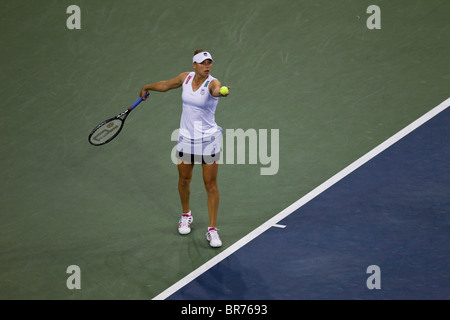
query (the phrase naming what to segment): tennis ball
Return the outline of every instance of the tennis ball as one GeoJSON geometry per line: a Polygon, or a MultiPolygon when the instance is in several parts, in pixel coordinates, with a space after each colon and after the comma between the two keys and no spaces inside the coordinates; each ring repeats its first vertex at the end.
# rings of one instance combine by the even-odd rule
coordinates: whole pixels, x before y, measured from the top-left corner
{"type": "Polygon", "coordinates": [[[220,89],[220,94],[223,95],[227,95],[229,92],[228,88],[226,86],[222,86],[220,89]]]}

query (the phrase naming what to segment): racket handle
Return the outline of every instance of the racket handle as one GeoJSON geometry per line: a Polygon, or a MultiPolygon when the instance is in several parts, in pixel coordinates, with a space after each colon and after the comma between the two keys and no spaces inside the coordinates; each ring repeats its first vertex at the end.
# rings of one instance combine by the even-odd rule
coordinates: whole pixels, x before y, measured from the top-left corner
{"type": "MultiPolygon", "coordinates": [[[[138,106],[143,100],[143,98],[141,97],[137,100],[136,100],[134,104],[130,106],[130,108],[128,109],[132,110],[138,106]]],[[[148,91],[145,96],[146,99],[149,95],[148,91]]]]}

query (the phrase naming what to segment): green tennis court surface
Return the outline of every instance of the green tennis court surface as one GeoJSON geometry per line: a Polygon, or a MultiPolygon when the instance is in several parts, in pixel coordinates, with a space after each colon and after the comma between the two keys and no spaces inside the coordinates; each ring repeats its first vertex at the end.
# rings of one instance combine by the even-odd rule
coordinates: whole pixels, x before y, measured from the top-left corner
{"type": "Polygon", "coordinates": [[[3,0],[0,5],[1,158],[0,299],[150,299],[231,245],[351,163],[449,97],[450,79],[450,25],[448,21],[450,3],[444,0],[346,1],[115,1],[17,1],[3,0]],[[219,251],[210,248],[204,236],[208,222],[205,193],[199,165],[195,168],[191,191],[191,205],[195,218],[192,233],[186,237],[179,236],[176,227],[181,212],[177,188],[178,173],[171,159],[173,131],[178,128],[181,111],[181,90],[155,94],[131,114],[120,136],[108,145],[96,148],[88,143],[87,136],[97,123],[122,111],[138,98],[139,91],[144,84],[172,78],[184,71],[190,71],[193,51],[200,48],[210,51],[215,61],[212,75],[231,87],[231,96],[219,101],[215,121],[226,130],[279,130],[279,169],[275,175],[260,175],[263,165],[259,156],[256,164],[249,164],[248,148],[245,164],[222,164],[219,169],[219,188],[221,195],[218,226],[224,245],[219,251]],[[75,3],[81,10],[81,29],[68,30],[66,23],[71,16],[66,8],[75,3]],[[371,5],[378,5],[381,11],[381,29],[368,29],[366,22],[372,15],[365,10],[371,5]],[[67,268],[74,265],[80,268],[81,289],[69,289],[67,268]]]}

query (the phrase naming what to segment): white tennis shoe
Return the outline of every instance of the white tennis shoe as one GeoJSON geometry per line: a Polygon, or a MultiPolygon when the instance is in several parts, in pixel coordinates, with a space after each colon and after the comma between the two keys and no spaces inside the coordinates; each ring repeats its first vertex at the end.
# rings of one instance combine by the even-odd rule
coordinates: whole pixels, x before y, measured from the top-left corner
{"type": "Polygon", "coordinates": [[[193,217],[190,211],[188,214],[183,214],[179,221],[178,232],[182,235],[190,234],[191,230],[190,226],[193,221],[193,217]]]}
{"type": "Polygon", "coordinates": [[[222,246],[222,242],[218,234],[218,229],[214,228],[208,228],[208,230],[206,234],[206,237],[209,242],[211,247],[216,247],[214,248],[220,247],[222,246]]]}

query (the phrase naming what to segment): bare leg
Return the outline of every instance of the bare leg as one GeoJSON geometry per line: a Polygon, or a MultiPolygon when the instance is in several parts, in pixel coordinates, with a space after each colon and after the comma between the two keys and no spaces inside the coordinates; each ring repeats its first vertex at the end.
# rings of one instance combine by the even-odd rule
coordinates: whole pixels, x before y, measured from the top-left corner
{"type": "Polygon", "coordinates": [[[183,211],[183,213],[188,213],[190,210],[189,202],[190,194],[190,183],[192,179],[193,168],[194,164],[188,164],[181,162],[178,166],[179,177],[178,188],[179,193],[183,211]]]}
{"type": "Polygon", "coordinates": [[[218,162],[211,164],[202,164],[203,172],[203,178],[205,187],[207,194],[207,204],[209,216],[210,224],[209,222],[209,227],[215,228],[216,227],[218,211],[219,203],[219,193],[217,185],[218,162]]]}

